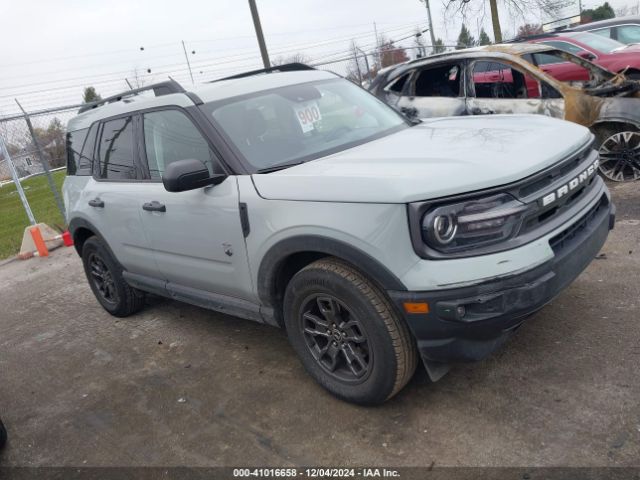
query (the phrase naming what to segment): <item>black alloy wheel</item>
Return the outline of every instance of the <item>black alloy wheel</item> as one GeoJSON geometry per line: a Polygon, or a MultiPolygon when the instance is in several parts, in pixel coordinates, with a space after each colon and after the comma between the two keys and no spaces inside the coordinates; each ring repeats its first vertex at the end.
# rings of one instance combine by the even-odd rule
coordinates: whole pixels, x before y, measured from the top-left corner
{"type": "Polygon", "coordinates": [[[328,295],[313,295],[304,300],[300,315],[300,326],[307,347],[317,362],[328,374],[337,379],[346,382],[360,382],[366,379],[370,372],[373,364],[373,357],[364,327],[358,319],[346,305],[335,297],[328,295]]]}
{"type": "Polygon", "coordinates": [[[86,240],[81,246],[81,253],[85,274],[91,289],[101,306],[112,315],[119,317],[124,317],[134,314],[143,308],[145,299],[145,293],[129,285],[123,277],[123,266],[115,259],[110,250],[102,240],[94,236],[86,240]]]}
{"type": "Polygon", "coordinates": [[[118,304],[118,296],[113,276],[109,268],[98,254],[92,253],[89,257],[88,262],[90,270],[91,279],[97,291],[104,301],[110,304],[118,304]]]}

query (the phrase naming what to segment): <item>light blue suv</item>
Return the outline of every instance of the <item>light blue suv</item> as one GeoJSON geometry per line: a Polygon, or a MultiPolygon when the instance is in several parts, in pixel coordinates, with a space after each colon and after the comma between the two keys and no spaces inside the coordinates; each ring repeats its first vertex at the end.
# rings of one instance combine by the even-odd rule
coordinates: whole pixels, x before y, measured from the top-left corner
{"type": "Polygon", "coordinates": [[[219,80],[187,91],[172,81],[115,96],[84,108],[68,125],[68,176],[63,187],[69,225],[90,285],[100,304],[114,316],[129,316],[142,308],[146,291],[222,312],[284,328],[308,372],[325,388],[344,400],[365,404],[381,403],[397,393],[410,380],[420,356],[432,379],[439,379],[453,362],[479,360],[494,350],[531,314],[553,298],[586,267],[602,246],[613,223],[613,207],[606,186],[596,173],[598,160],[589,131],[578,125],[541,116],[520,115],[434,119],[414,124],[361,88],[336,75],[293,64],[219,80]]]}

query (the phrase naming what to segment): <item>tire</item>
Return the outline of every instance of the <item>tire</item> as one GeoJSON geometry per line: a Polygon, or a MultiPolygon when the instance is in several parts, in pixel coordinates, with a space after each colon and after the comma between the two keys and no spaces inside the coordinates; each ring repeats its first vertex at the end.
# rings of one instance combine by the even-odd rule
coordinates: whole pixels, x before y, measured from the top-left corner
{"type": "Polygon", "coordinates": [[[599,171],[606,179],[616,182],[628,182],[640,179],[640,131],[633,125],[625,123],[609,123],[598,125],[593,129],[596,136],[596,142],[600,157],[599,171]]]}
{"type": "Polygon", "coordinates": [[[127,317],[137,312],[143,308],[145,299],[145,293],[128,285],[122,275],[123,269],[113,257],[101,240],[94,236],[85,241],[82,250],[82,258],[86,277],[93,292],[100,305],[113,316],[120,317],[127,317]]]}
{"type": "Polygon", "coordinates": [[[418,357],[415,343],[403,319],[398,316],[394,308],[381,291],[359,271],[341,260],[329,257],[312,263],[296,273],[287,286],[283,306],[285,325],[291,343],[306,369],[318,383],[338,398],[361,405],[374,405],[383,403],[401,390],[414,374],[418,357]]]}
{"type": "Polygon", "coordinates": [[[2,449],[5,445],[7,441],[7,432],[5,427],[0,418],[0,449],[2,449]]]}

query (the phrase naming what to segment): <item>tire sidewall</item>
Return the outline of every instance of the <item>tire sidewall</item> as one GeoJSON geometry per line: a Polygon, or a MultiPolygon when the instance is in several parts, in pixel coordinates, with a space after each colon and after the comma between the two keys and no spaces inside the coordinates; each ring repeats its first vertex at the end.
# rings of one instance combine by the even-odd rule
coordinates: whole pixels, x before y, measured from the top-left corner
{"type": "Polygon", "coordinates": [[[319,268],[309,267],[297,273],[290,282],[286,291],[283,306],[285,325],[289,339],[307,371],[325,388],[340,398],[352,402],[371,405],[384,402],[392,392],[396,381],[397,371],[397,361],[392,339],[382,317],[375,307],[354,283],[334,272],[319,268]],[[308,296],[323,293],[333,296],[345,304],[357,318],[365,331],[372,356],[372,369],[364,381],[358,383],[348,383],[330,376],[318,363],[309,350],[300,327],[301,319],[301,309],[308,296]]]}
{"type": "Polygon", "coordinates": [[[126,307],[126,294],[124,286],[125,279],[122,276],[122,269],[119,264],[115,261],[110,253],[100,240],[93,236],[85,242],[82,249],[82,258],[85,274],[90,287],[94,295],[102,307],[112,315],[119,316],[126,307]],[[94,254],[102,260],[109,270],[113,278],[118,297],[118,303],[110,303],[105,301],[96,286],[91,276],[89,265],[89,257],[94,254]]]}

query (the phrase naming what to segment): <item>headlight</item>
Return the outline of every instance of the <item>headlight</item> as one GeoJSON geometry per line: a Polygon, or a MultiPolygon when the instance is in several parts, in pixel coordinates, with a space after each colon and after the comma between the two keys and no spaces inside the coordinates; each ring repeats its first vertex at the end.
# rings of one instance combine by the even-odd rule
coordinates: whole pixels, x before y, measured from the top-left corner
{"type": "Polygon", "coordinates": [[[517,233],[527,207],[509,194],[498,194],[488,197],[437,207],[427,212],[422,219],[422,232],[423,240],[432,248],[445,253],[456,252],[485,246],[504,241],[517,233]]]}

